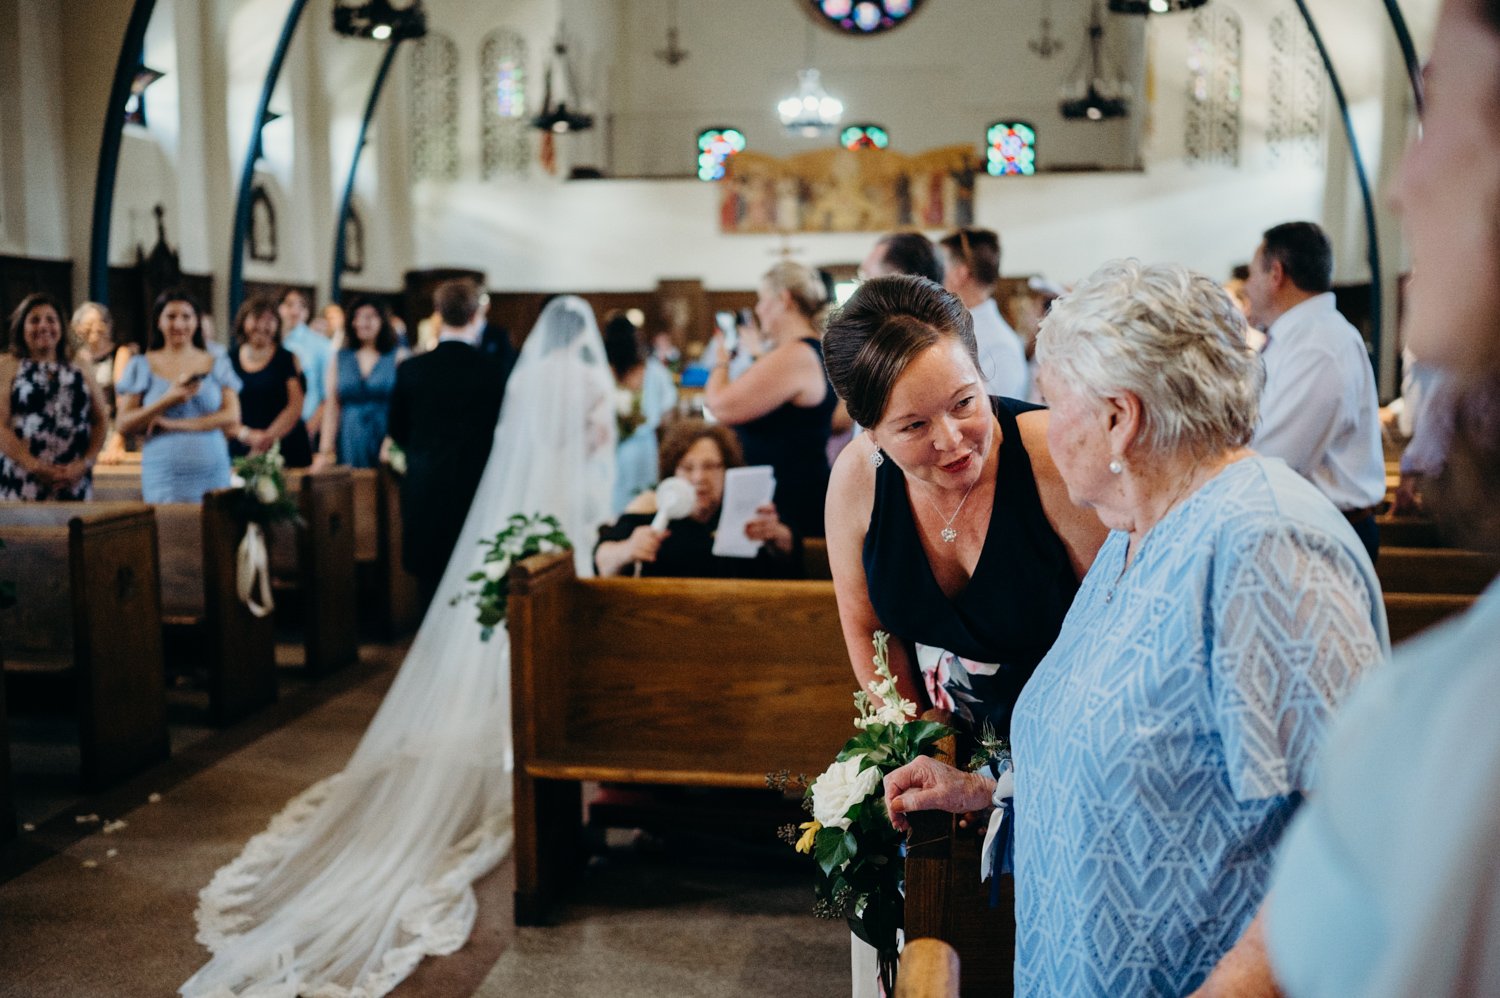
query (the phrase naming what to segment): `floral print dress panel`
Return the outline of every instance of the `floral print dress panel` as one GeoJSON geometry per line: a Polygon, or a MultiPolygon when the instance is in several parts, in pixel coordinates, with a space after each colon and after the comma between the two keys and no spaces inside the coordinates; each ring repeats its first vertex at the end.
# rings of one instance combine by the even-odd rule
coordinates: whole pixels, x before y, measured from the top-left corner
{"type": "MultiPolygon", "coordinates": [[[[11,387],[11,428],[33,456],[49,464],[65,465],[87,455],[93,420],[93,402],[83,371],[71,363],[22,359],[11,387]]],[[[92,497],[92,473],[87,473],[71,485],[57,489],[35,478],[7,457],[0,456],[0,498],[11,500],[86,500],[92,497]]]]}

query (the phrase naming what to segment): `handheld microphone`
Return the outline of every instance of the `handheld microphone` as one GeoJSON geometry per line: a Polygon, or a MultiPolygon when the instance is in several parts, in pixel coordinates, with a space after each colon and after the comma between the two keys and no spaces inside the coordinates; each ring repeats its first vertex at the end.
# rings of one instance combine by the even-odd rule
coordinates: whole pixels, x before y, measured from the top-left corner
{"type": "Polygon", "coordinates": [[[651,523],[652,530],[664,531],[671,520],[683,518],[692,513],[696,498],[696,489],[685,478],[674,476],[662,481],[655,490],[657,511],[651,523]]]}

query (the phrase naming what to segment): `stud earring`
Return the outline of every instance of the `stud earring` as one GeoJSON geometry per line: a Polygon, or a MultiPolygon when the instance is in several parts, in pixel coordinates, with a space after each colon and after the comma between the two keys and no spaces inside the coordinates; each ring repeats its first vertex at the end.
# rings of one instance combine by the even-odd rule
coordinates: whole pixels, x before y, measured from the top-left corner
{"type": "Polygon", "coordinates": [[[883,465],[885,458],[881,450],[877,447],[870,455],[869,459],[872,466],[877,469],[883,465]]]}
{"type": "Polygon", "coordinates": [[[1111,474],[1116,475],[1122,474],[1124,467],[1123,463],[1118,459],[1112,459],[1108,465],[1108,469],[1111,474]]]}

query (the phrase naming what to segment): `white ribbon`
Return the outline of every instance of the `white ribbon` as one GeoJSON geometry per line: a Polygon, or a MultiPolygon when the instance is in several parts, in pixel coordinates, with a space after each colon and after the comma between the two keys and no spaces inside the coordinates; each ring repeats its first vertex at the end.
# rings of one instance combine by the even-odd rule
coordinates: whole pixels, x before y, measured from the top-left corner
{"type": "Polygon", "coordinates": [[[255,617],[262,618],[270,614],[274,609],[269,568],[269,557],[263,533],[259,524],[251,522],[247,525],[245,534],[237,549],[237,588],[239,597],[255,617]]]}

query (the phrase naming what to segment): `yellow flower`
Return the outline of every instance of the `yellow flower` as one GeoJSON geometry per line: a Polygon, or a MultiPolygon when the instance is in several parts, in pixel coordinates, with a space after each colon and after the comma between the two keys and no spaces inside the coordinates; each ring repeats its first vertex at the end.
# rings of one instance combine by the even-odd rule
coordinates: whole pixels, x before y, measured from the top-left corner
{"type": "Polygon", "coordinates": [[[795,845],[796,852],[811,854],[817,833],[823,827],[820,822],[814,820],[803,823],[799,826],[804,832],[795,845]]]}

